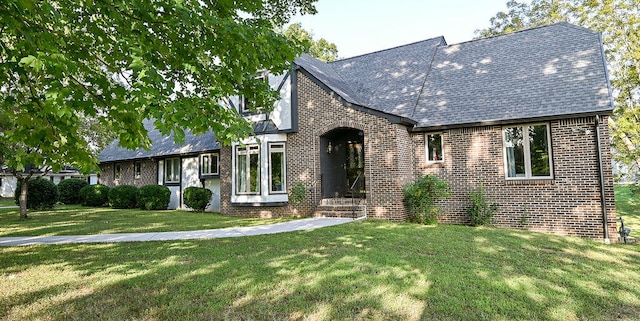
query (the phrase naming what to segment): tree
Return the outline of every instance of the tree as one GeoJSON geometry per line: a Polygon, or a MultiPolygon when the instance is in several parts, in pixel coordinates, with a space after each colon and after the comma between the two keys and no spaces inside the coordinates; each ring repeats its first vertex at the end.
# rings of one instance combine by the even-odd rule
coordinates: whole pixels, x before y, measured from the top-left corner
{"type": "Polygon", "coordinates": [[[580,25],[602,33],[602,35],[615,102],[614,114],[609,123],[611,127],[616,159],[628,164],[634,163],[640,169],[640,0],[534,0],[529,3],[512,0],[507,2],[508,12],[500,12],[490,20],[491,25],[488,29],[476,30],[478,36],[483,37],[501,34],[561,21],[565,21],[580,25]]]}
{"type": "Polygon", "coordinates": [[[338,58],[338,50],[336,45],[327,41],[326,39],[322,38],[316,41],[309,32],[303,29],[300,23],[293,23],[284,32],[285,37],[300,44],[305,48],[305,52],[318,59],[327,62],[332,61],[338,58]]]}
{"type": "Polygon", "coordinates": [[[148,147],[150,141],[142,123],[142,119],[155,119],[154,125],[165,135],[173,131],[178,142],[184,140],[184,130],[188,129],[197,134],[212,130],[220,142],[227,144],[251,133],[251,125],[234,110],[225,106],[226,97],[243,94],[259,106],[272,106],[278,94],[253,76],[264,69],[276,74],[290,69],[290,63],[304,48],[273,30],[281,27],[295,14],[315,13],[314,0],[238,0],[234,1],[194,0],[177,1],[173,0],[6,0],[0,3],[0,144],[0,162],[18,172],[24,172],[27,167],[58,170],[64,165],[71,165],[86,172],[97,168],[97,160],[82,129],[83,121],[89,119],[96,125],[111,129],[124,148],[148,147]]]}

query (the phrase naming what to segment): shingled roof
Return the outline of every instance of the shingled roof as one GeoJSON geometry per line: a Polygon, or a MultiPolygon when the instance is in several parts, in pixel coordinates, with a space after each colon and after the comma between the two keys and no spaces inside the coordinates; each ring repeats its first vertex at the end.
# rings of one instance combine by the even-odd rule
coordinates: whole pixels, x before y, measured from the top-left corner
{"type": "Polygon", "coordinates": [[[220,146],[216,140],[213,133],[209,132],[197,136],[185,129],[185,135],[184,144],[179,145],[175,143],[173,134],[166,136],[162,135],[159,130],[157,130],[153,124],[153,120],[144,120],[143,122],[152,144],[150,151],[140,148],[135,150],[131,150],[117,146],[120,141],[116,140],[109,144],[98,156],[100,162],[110,162],[114,161],[144,159],[177,155],[185,155],[195,153],[219,150],[220,146]]]}
{"type": "Polygon", "coordinates": [[[330,63],[324,63],[307,56],[296,60],[296,64],[352,104],[414,120],[418,126],[427,129],[465,126],[529,120],[537,120],[611,112],[613,108],[600,35],[590,30],[566,23],[559,23],[551,25],[449,46],[441,37],[330,63]]]}

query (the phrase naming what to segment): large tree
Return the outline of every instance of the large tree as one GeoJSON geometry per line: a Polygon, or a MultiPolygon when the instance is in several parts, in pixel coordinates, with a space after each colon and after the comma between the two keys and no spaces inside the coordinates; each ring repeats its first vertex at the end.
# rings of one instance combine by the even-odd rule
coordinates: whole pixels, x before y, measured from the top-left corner
{"type": "MultiPolygon", "coordinates": [[[[252,126],[237,113],[222,103],[226,97],[242,94],[250,98],[256,106],[271,106],[278,95],[254,76],[264,69],[276,74],[290,69],[290,63],[304,48],[275,31],[284,25],[295,14],[315,13],[314,0],[51,0],[3,0],[0,6],[0,161],[17,172],[25,173],[26,168],[43,168],[57,170],[65,164],[87,171],[95,169],[97,162],[86,134],[86,121],[111,130],[122,146],[129,148],[147,147],[150,141],[142,123],[143,118],[155,119],[155,125],[164,135],[173,131],[178,142],[184,138],[184,130],[188,129],[197,134],[212,130],[221,143],[230,143],[250,133],[252,126]]],[[[21,205],[21,217],[26,217],[26,209],[21,205]]],[[[22,183],[24,195],[28,185],[22,183]]]]}
{"type": "Polygon", "coordinates": [[[490,21],[491,26],[487,29],[477,30],[476,34],[483,37],[501,34],[561,21],[570,22],[602,33],[603,40],[615,101],[614,115],[610,120],[615,151],[614,158],[640,169],[640,0],[537,0],[522,2],[511,0],[507,2],[508,11],[497,13],[490,21]]]}
{"type": "Polygon", "coordinates": [[[284,32],[284,35],[288,38],[301,44],[305,48],[305,52],[314,57],[325,62],[333,61],[338,58],[338,50],[336,45],[323,38],[314,41],[312,34],[302,28],[301,23],[295,23],[290,25],[284,32]]]}

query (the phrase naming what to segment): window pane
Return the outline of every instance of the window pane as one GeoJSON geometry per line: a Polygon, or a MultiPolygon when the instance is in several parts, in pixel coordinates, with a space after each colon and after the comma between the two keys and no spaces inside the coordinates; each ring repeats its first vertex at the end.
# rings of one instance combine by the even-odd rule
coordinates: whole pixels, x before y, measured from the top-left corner
{"type": "Polygon", "coordinates": [[[210,172],[210,159],[208,155],[204,155],[203,157],[202,155],[202,173],[205,174],[209,174],[210,172]]]}
{"type": "Polygon", "coordinates": [[[214,174],[218,174],[219,173],[218,168],[218,159],[217,154],[211,157],[211,169],[210,173],[214,174]]]}
{"type": "Polygon", "coordinates": [[[443,161],[442,148],[442,138],[440,134],[432,134],[427,136],[427,145],[428,161],[443,161]]]}
{"type": "Polygon", "coordinates": [[[249,155],[250,169],[249,180],[250,192],[259,192],[259,155],[256,153],[252,153],[249,155]]]}
{"type": "Polygon", "coordinates": [[[529,139],[531,163],[532,176],[541,176],[545,177],[550,176],[550,166],[549,147],[547,133],[547,125],[540,125],[538,126],[529,126],[529,139]]]}
{"type": "Polygon", "coordinates": [[[173,162],[174,165],[172,166],[174,167],[173,174],[174,175],[173,180],[174,181],[176,182],[180,180],[180,160],[178,159],[174,159],[173,162]]]}
{"type": "Polygon", "coordinates": [[[525,177],[525,166],[523,132],[523,127],[513,127],[511,128],[505,128],[505,141],[507,168],[507,177],[525,177]]]}
{"type": "Polygon", "coordinates": [[[236,166],[237,176],[236,174],[237,179],[236,184],[238,193],[244,193],[248,192],[246,183],[247,181],[247,157],[245,152],[242,152],[243,149],[239,148],[236,157],[236,166]]]}
{"type": "Polygon", "coordinates": [[[272,151],[271,154],[271,160],[270,158],[271,166],[271,191],[284,191],[284,153],[281,151],[272,151]]]}

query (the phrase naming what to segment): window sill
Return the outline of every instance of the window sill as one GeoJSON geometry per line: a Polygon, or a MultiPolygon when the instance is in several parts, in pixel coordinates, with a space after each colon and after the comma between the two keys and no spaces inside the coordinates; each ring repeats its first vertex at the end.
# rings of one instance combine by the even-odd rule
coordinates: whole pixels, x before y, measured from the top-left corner
{"type": "Polygon", "coordinates": [[[165,185],[168,186],[180,186],[180,182],[165,182],[165,185]]]}
{"type": "Polygon", "coordinates": [[[445,166],[445,165],[444,161],[441,161],[437,162],[429,162],[421,166],[421,168],[444,168],[445,166]]]}
{"type": "Polygon", "coordinates": [[[538,179],[525,178],[521,179],[506,180],[504,185],[554,185],[556,180],[552,179],[538,179]]]}

